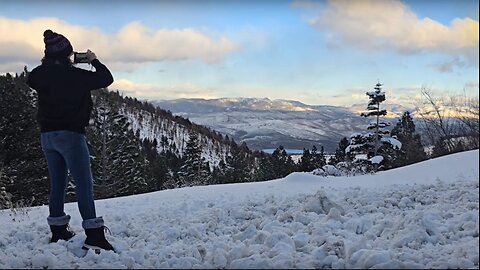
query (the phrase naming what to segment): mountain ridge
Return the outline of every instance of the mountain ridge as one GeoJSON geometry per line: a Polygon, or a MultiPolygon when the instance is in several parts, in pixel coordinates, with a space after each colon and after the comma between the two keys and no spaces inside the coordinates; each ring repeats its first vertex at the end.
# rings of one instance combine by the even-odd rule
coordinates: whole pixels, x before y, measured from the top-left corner
{"type": "MultiPolygon", "coordinates": [[[[193,122],[206,126],[234,138],[238,142],[245,142],[253,149],[259,150],[276,148],[281,145],[290,149],[297,149],[310,148],[314,145],[318,148],[322,146],[329,152],[333,152],[341,138],[350,136],[352,133],[364,131],[368,121],[359,115],[360,104],[352,108],[329,105],[308,105],[299,101],[278,99],[272,100],[268,98],[244,98],[192,99],[185,98],[173,100],[154,100],[149,103],[172,112],[173,114],[188,118],[193,122]]],[[[398,110],[392,116],[397,117],[404,108],[397,106],[398,110]]]]}
{"type": "Polygon", "coordinates": [[[288,111],[297,111],[299,112],[316,111],[322,108],[345,108],[341,106],[329,105],[311,105],[300,102],[301,101],[282,99],[256,98],[218,98],[214,99],[192,98],[180,98],[182,99],[162,100],[150,100],[149,102],[159,105],[164,104],[168,104],[168,107],[183,106],[185,104],[194,105],[190,107],[190,111],[198,112],[199,109],[215,108],[218,110],[224,109],[229,111],[234,110],[240,111],[247,110],[254,110],[263,111],[267,110],[288,111]]]}

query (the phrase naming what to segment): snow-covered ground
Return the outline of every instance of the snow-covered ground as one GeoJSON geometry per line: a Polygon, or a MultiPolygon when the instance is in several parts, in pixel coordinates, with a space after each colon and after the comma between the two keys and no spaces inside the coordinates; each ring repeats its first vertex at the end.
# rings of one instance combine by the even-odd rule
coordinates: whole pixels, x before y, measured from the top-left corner
{"type": "Polygon", "coordinates": [[[98,255],[90,251],[83,257],[81,246],[85,238],[76,204],[68,204],[65,211],[72,216],[71,226],[78,233],[71,241],[48,244],[50,233],[46,222],[47,206],[36,207],[13,214],[10,210],[0,211],[0,268],[371,268],[479,268],[479,150],[455,154],[372,175],[349,177],[321,177],[305,173],[295,173],[284,178],[266,182],[184,188],[120,198],[97,201],[97,213],[103,216],[113,235],[108,236],[118,253],[104,251],[98,255]]]}

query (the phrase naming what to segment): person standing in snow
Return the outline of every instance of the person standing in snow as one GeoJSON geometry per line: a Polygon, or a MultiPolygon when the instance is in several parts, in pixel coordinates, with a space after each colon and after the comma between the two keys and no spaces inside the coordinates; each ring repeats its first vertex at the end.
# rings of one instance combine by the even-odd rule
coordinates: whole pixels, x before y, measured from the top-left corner
{"type": "Polygon", "coordinates": [[[89,122],[92,107],[91,90],[107,87],[113,83],[113,76],[106,66],[101,63],[93,52],[88,50],[86,56],[89,63],[95,67],[95,72],[74,67],[70,58],[73,54],[73,47],[66,37],[47,29],[43,34],[45,46],[43,62],[28,74],[27,84],[38,93],[38,109],[37,118],[41,131],[41,144],[47,161],[50,180],[49,213],[47,220],[52,233],[51,242],[70,239],[76,234],[69,229],[70,215],[66,215],[64,211],[64,204],[67,182],[67,169],[71,173],[76,184],[76,192],[79,210],[83,220],[82,225],[87,236],[83,249],[94,249],[115,250],[105,237],[103,217],[97,217],[93,195],[93,180],[91,171],[89,150],[86,142],[85,129],[89,122]]]}

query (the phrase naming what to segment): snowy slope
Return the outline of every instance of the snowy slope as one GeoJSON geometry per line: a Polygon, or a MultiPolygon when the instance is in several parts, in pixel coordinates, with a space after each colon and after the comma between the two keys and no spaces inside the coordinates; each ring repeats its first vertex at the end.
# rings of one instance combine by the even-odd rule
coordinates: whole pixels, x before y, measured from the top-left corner
{"type": "MultiPolygon", "coordinates": [[[[135,114],[121,107],[120,113],[126,116],[133,130],[138,132],[140,139],[148,139],[152,142],[155,138],[159,142],[157,146],[157,150],[160,154],[163,151],[171,150],[174,145],[175,153],[177,156],[182,157],[185,151],[186,145],[189,139],[189,133],[191,129],[168,119],[154,116],[149,112],[137,110],[135,114]]],[[[223,145],[209,137],[201,134],[199,134],[199,142],[203,153],[201,154],[205,161],[209,163],[212,169],[219,164],[221,160],[224,160],[230,148],[228,145],[223,145]]]]}
{"type": "Polygon", "coordinates": [[[127,197],[97,201],[97,212],[104,217],[113,234],[109,237],[119,253],[105,252],[97,255],[90,251],[85,257],[78,257],[82,252],[80,248],[85,237],[81,229],[81,223],[76,204],[68,204],[65,211],[73,216],[71,225],[78,233],[71,241],[48,244],[49,231],[46,224],[47,206],[37,207],[15,214],[8,210],[0,211],[0,268],[260,268],[451,268],[478,268],[479,247],[479,150],[455,154],[372,175],[349,177],[320,177],[305,173],[294,173],[285,178],[264,182],[183,188],[127,197]]]}

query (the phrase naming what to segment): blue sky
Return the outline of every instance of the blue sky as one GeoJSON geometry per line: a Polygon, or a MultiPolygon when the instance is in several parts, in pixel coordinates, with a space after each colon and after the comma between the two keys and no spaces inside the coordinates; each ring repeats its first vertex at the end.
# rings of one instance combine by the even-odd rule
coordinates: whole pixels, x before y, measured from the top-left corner
{"type": "Polygon", "coordinates": [[[119,89],[129,95],[144,99],[250,97],[298,100],[308,104],[348,105],[366,102],[365,92],[372,89],[377,80],[381,81],[387,94],[387,101],[404,104],[412,101],[412,96],[419,96],[422,86],[439,95],[466,94],[477,97],[479,92],[478,61],[479,36],[478,29],[478,1],[467,0],[449,1],[365,1],[157,1],[125,1],[2,1],[0,13],[0,73],[21,71],[24,65],[31,67],[38,65],[43,51],[42,32],[48,28],[67,36],[77,51],[93,50],[101,61],[111,68],[116,81],[109,89],[119,89]]]}

